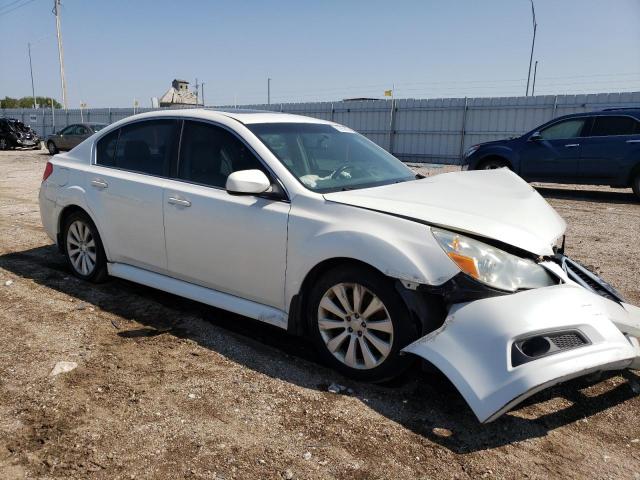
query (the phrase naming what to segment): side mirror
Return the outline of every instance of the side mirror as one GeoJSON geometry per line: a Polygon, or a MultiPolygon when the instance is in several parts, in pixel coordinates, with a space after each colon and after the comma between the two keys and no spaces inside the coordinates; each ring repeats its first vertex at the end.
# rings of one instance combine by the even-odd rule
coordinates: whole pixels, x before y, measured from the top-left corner
{"type": "Polygon", "coordinates": [[[242,170],[231,173],[226,180],[226,191],[232,194],[248,194],[246,195],[266,193],[271,190],[271,183],[267,176],[262,171],[255,169],[250,170],[242,170]]]}
{"type": "Polygon", "coordinates": [[[538,132],[534,132],[529,138],[528,141],[535,142],[537,142],[543,140],[543,138],[540,132],[536,131],[538,132]]]}

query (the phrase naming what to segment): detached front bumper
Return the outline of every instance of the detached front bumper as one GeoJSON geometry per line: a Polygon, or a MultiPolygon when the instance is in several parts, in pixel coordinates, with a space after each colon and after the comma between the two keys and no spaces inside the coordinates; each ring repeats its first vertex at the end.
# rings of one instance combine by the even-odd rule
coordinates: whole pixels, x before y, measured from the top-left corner
{"type": "Polygon", "coordinates": [[[608,300],[577,285],[564,284],[453,305],[441,327],[406,347],[402,351],[415,354],[432,363],[444,373],[460,392],[481,422],[491,422],[531,395],[557,383],[594,372],[630,368],[640,368],[640,349],[637,338],[640,334],[640,308],[608,300]]]}

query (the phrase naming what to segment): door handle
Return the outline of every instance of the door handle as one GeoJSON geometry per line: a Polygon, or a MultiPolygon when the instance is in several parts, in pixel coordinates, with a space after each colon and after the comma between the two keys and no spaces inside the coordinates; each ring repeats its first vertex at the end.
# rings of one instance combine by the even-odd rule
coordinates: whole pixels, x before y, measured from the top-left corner
{"type": "Polygon", "coordinates": [[[101,189],[105,189],[108,187],[108,183],[103,180],[99,179],[96,178],[96,179],[91,180],[91,185],[96,188],[101,189]]]}
{"type": "Polygon", "coordinates": [[[640,139],[629,139],[631,140],[627,140],[626,143],[640,143],[640,139]]]}
{"type": "Polygon", "coordinates": [[[566,144],[565,147],[568,148],[572,148],[579,147],[580,144],[576,143],[574,144],[566,144]]]}
{"type": "Polygon", "coordinates": [[[168,197],[168,203],[171,204],[180,206],[185,207],[189,207],[191,206],[191,202],[185,199],[180,198],[171,196],[172,197],[168,197]]]}

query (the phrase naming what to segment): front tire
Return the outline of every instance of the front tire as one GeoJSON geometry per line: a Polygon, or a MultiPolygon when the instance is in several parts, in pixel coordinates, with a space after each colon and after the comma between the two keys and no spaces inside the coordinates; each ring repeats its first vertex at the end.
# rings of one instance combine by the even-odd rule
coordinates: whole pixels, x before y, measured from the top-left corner
{"type": "Polygon", "coordinates": [[[488,170],[502,168],[509,166],[506,161],[502,159],[498,158],[489,158],[491,159],[484,160],[478,165],[477,170],[488,170]]]}
{"type": "Polygon", "coordinates": [[[65,219],[63,231],[64,253],[68,264],[74,275],[84,280],[99,284],[107,278],[107,264],[106,257],[101,240],[96,227],[90,218],[86,213],[78,211],[71,214],[65,219]]]}
{"type": "Polygon", "coordinates": [[[335,268],[327,273],[311,288],[307,313],[312,340],[320,355],[326,363],[346,376],[362,381],[379,382],[393,378],[404,372],[416,360],[409,355],[400,355],[400,350],[418,337],[418,332],[404,303],[394,287],[393,282],[375,270],[356,266],[335,268]]]}
{"type": "Polygon", "coordinates": [[[48,143],[47,141],[47,149],[51,155],[55,155],[55,154],[59,153],[59,151],[57,147],[53,141],[49,141],[48,143]]]}

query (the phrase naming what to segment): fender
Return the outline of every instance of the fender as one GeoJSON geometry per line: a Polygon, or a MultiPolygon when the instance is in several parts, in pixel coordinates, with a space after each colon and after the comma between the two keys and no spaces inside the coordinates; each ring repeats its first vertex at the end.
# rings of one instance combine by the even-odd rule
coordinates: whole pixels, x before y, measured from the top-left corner
{"type": "Polygon", "coordinates": [[[460,272],[456,265],[444,254],[426,226],[416,222],[386,214],[314,198],[299,198],[290,211],[285,294],[285,305],[290,305],[292,297],[300,292],[304,279],[314,267],[324,261],[337,258],[350,258],[367,264],[388,276],[413,287],[419,284],[440,285],[460,272]],[[311,204],[316,202],[324,202],[322,208],[311,204]]]}

